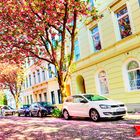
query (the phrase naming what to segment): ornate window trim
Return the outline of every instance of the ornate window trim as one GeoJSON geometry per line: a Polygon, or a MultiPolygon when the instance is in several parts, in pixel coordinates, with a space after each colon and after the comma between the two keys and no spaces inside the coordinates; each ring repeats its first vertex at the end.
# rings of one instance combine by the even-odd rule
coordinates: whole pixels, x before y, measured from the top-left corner
{"type": "Polygon", "coordinates": [[[127,60],[123,66],[123,79],[125,87],[125,91],[129,92],[140,91],[140,89],[132,89],[131,85],[130,87],[130,82],[128,72],[139,70],[140,70],[140,63],[137,59],[133,58],[131,58],[127,60]],[[128,70],[128,64],[131,62],[134,61],[138,63],[139,67],[139,68],[134,69],[130,70],[128,70]]]}
{"type": "Polygon", "coordinates": [[[102,70],[99,70],[96,75],[96,81],[97,89],[100,95],[108,95],[110,93],[109,86],[108,77],[106,72],[103,68],[102,70]],[[102,94],[101,85],[101,80],[103,80],[105,80],[106,78],[106,86],[108,87],[106,87],[108,91],[109,92],[103,93],[102,94]],[[101,77],[99,77],[99,75],[101,72],[105,72],[105,77],[104,75],[101,79],[101,77]],[[105,78],[103,79],[102,79],[103,78],[105,78]]]}

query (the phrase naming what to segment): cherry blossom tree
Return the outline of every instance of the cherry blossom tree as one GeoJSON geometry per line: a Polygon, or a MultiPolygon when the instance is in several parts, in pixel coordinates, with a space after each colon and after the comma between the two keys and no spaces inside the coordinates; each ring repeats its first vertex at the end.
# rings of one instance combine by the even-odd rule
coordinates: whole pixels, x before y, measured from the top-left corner
{"type": "Polygon", "coordinates": [[[23,68],[18,66],[18,65],[13,64],[9,65],[8,63],[4,63],[3,65],[1,62],[0,67],[0,88],[4,90],[5,89],[10,91],[10,92],[13,96],[15,100],[16,106],[17,110],[18,109],[19,101],[19,99],[21,92],[24,80],[24,70],[23,68]]]}
{"type": "Polygon", "coordinates": [[[66,95],[66,83],[68,79],[70,74],[70,70],[73,62],[74,54],[74,47],[75,39],[77,32],[77,25],[78,21],[82,20],[89,19],[93,21],[100,18],[95,7],[91,7],[88,0],[28,0],[0,0],[0,59],[4,59],[4,61],[7,61],[19,63],[26,57],[31,57],[36,58],[40,60],[45,61],[54,65],[56,69],[58,82],[62,96],[63,100],[66,95]],[[68,53],[67,51],[67,39],[70,45],[68,53]]]}

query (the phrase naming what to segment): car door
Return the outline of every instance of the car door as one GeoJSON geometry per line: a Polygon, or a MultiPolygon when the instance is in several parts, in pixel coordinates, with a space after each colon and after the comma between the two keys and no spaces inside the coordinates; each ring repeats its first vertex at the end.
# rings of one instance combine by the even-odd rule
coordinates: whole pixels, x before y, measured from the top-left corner
{"type": "Polygon", "coordinates": [[[72,108],[72,111],[73,116],[87,117],[88,115],[88,101],[83,97],[79,95],[80,96],[73,96],[73,102],[71,110],[72,108]]]}
{"type": "Polygon", "coordinates": [[[34,116],[38,116],[37,115],[39,108],[38,104],[36,103],[35,102],[32,106],[32,110],[31,111],[34,116]]]}

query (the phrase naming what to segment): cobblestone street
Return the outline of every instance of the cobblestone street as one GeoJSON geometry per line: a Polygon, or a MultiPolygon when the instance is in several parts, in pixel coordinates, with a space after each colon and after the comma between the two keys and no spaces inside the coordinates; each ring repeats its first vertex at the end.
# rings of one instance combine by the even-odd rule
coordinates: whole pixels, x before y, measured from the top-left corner
{"type": "Polygon", "coordinates": [[[136,136],[135,137],[135,133],[134,124],[140,124],[140,118],[132,119],[131,120],[131,116],[122,120],[103,120],[97,123],[93,122],[89,119],[78,119],[74,118],[71,120],[67,121],[63,119],[59,119],[48,117],[44,118],[40,118],[34,117],[33,118],[27,117],[21,117],[11,116],[13,117],[7,116],[9,117],[1,117],[0,120],[0,140],[140,140],[140,137],[136,136]]]}

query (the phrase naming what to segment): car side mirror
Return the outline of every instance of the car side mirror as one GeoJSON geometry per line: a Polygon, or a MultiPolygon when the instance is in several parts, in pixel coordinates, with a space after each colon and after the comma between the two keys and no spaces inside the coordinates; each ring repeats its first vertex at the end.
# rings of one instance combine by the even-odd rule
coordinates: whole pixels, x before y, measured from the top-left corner
{"type": "Polygon", "coordinates": [[[87,101],[85,100],[81,100],[80,103],[87,103],[87,101]]]}

